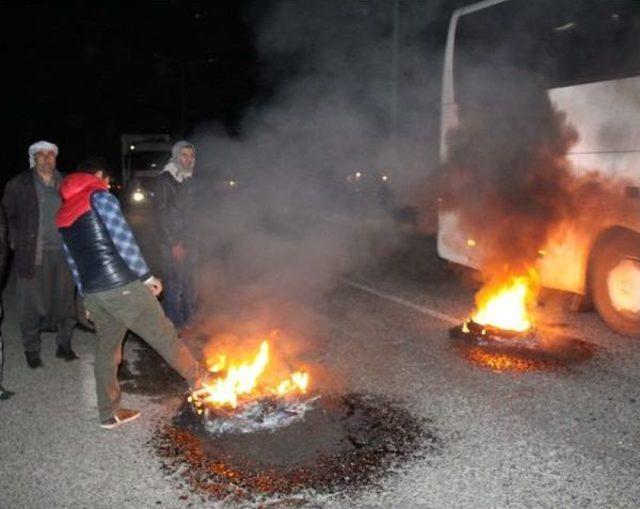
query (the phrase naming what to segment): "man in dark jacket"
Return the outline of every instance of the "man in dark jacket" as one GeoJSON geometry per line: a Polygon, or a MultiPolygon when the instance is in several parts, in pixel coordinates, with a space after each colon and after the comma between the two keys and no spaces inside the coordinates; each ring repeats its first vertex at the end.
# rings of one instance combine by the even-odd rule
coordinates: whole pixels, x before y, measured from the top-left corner
{"type": "Polygon", "coordinates": [[[17,303],[20,327],[28,365],[32,368],[40,367],[41,334],[42,330],[57,330],[57,344],[56,357],[68,360],[78,359],[71,347],[72,332],[76,322],[76,313],[73,282],[63,256],[61,240],[54,221],[55,215],[60,205],[58,190],[62,177],[55,167],[59,148],[50,142],[40,141],[30,146],[28,150],[30,169],[14,177],[6,186],[3,201],[8,221],[10,246],[15,251],[14,262],[17,275],[17,303]]]}
{"type": "Polygon", "coordinates": [[[56,217],[68,263],[79,291],[83,294],[85,307],[95,325],[98,341],[95,363],[95,373],[99,415],[102,428],[111,429],[138,417],[140,412],[120,407],[121,392],[117,377],[117,368],[121,361],[122,342],[128,329],[142,338],[160,354],[192,387],[196,385],[200,370],[191,353],[163,312],[155,297],[162,292],[162,283],[152,275],[129,226],[123,216],[117,198],[109,193],[107,184],[103,178],[105,170],[101,161],[95,159],[82,162],[77,172],[66,177],[62,183],[60,192],[63,203],[56,217]]]}
{"type": "Polygon", "coordinates": [[[166,314],[179,330],[187,325],[193,314],[195,305],[195,291],[193,277],[193,272],[195,261],[195,248],[192,236],[193,227],[190,215],[193,197],[191,180],[195,163],[195,146],[187,141],[179,141],[172,147],[172,157],[161,173],[156,184],[153,201],[159,230],[162,271],[165,284],[165,291],[162,303],[166,314]]]}
{"type": "MultiPolygon", "coordinates": [[[[4,211],[0,206],[0,280],[3,276],[7,257],[7,244],[6,223],[4,211]]],[[[8,400],[13,394],[13,392],[7,390],[2,386],[3,379],[4,349],[3,338],[0,331],[0,400],[8,400]]],[[[0,305],[0,316],[2,313],[2,309],[0,305]]]]}

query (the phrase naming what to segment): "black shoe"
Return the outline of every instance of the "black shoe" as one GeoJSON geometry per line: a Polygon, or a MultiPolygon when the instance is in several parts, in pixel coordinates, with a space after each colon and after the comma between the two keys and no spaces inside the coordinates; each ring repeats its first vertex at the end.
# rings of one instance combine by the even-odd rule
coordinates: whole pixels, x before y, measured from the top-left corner
{"type": "Polygon", "coordinates": [[[79,358],[73,350],[70,345],[58,345],[56,352],[56,357],[64,359],[66,361],[71,361],[79,358]]]}
{"type": "Polygon", "coordinates": [[[40,353],[38,352],[25,352],[26,360],[27,358],[27,363],[30,368],[35,369],[42,366],[43,365],[40,357],[40,353]]]}
{"type": "Polygon", "coordinates": [[[12,397],[15,393],[11,391],[9,391],[0,386],[0,401],[7,400],[12,397]]]}

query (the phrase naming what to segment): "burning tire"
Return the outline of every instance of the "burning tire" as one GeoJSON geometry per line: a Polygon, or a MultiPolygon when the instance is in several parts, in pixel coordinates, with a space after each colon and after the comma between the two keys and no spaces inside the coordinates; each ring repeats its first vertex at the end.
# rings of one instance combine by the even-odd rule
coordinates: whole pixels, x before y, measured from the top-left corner
{"type": "Polygon", "coordinates": [[[591,266],[590,275],[593,302],[602,320],[613,330],[624,335],[640,338],[640,236],[630,231],[620,229],[612,232],[600,241],[595,248],[591,266]]]}

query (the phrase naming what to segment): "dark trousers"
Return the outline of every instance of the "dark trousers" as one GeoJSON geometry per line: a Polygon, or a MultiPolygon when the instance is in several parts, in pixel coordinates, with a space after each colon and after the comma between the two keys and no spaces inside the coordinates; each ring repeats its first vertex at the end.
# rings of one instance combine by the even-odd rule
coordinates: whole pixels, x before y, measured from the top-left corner
{"type": "Polygon", "coordinates": [[[20,328],[25,351],[30,352],[39,352],[41,348],[41,331],[46,330],[57,331],[57,342],[58,346],[70,344],[72,332],[77,320],[75,302],[75,287],[68,267],[61,249],[43,251],[41,264],[36,266],[34,276],[30,278],[17,277],[17,304],[20,328]]]}
{"type": "MultiPolygon", "coordinates": [[[[2,334],[0,331],[0,392],[2,389],[3,376],[4,356],[4,343],[2,334]]],[[[0,306],[0,317],[2,317],[2,309],[0,306]]]]}
{"type": "Polygon", "coordinates": [[[95,360],[95,373],[98,408],[100,419],[105,420],[113,416],[119,407],[121,395],[120,387],[117,377],[117,370],[122,358],[122,344],[128,328],[149,344],[174,369],[193,386],[197,380],[199,368],[190,351],[162,310],[157,300],[143,283],[137,281],[115,289],[84,295],[84,303],[96,328],[98,342],[95,360]]]}
{"type": "Polygon", "coordinates": [[[161,246],[161,253],[162,273],[163,285],[162,306],[167,316],[173,323],[179,329],[188,323],[194,313],[196,297],[195,287],[193,279],[193,274],[194,256],[188,252],[186,257],[182,262],[178,262],[173,258],[170,246],[161,246]]]}

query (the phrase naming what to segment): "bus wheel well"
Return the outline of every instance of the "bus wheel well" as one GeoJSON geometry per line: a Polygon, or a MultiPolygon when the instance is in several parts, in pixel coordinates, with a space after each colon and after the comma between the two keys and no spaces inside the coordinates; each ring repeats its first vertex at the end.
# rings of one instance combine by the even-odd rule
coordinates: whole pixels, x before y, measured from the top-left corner
{"type": "Polygon", "coordinates": [[[626,227],[615,225],[602,230],[598,235],[593,243],[589,253],[586,274],[586,283],[584,296],[585,302],[581,305],[588,310],[593,310],[592,291],[592,268],[597,255],[602,249],[606,245],[615,238],[624,235],[638,235],[638,233],[626,227]]]}
{"type": "Polygon", "coordinates": [[[631,229],[621,226],[615,225],[617,226],[612,226],[600,232],[596,238],[590,250],[587,271],[587,289],[590,290],[589,285],[589,274],[595,257],[602,247],[615,238],[624,235],[640,235],[639,233],[631,229]]]}
{"type": "Polygon", "coordinates": [[[615,226],[600,233],[596,239],[589,255],[587,282],[587,289],[594,306],[600,317],[611,329],[620,334],[640,338],[640,277],[640,233],[628,228],[615,226]]]}

